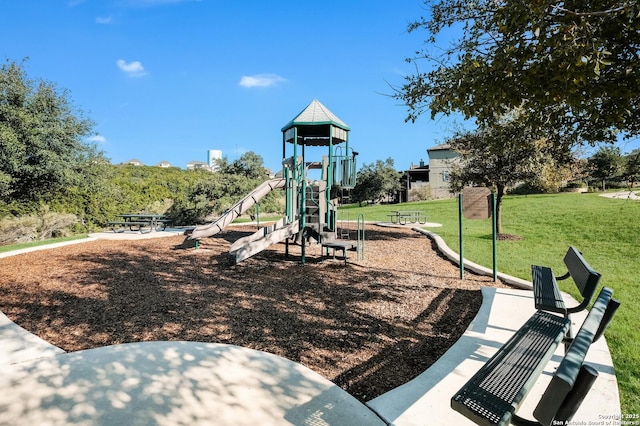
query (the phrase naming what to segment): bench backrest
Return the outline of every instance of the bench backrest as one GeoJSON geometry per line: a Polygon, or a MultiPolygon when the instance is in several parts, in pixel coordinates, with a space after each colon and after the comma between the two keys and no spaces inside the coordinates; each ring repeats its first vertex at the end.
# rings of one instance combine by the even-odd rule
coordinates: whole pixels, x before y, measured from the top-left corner
{"type": "MultiPolygon", "coordinates": [[[[618,301],[612,299],[613,290],[605,286],[601,291],[588,315],[562,360],[551,381],[533,413],[535,418],[544,425],[550,425],[557,417],[559,411],[566,411],[566,404],[577,397],[571,394],[582,390],[574,388],[590,345],[603,333],[619,305],[618,301]]],[[[568,415],[572,417],[573,411],[568,415]]],[[[572,408],[577,409],[577,405],[572,408]]]]}
{"type": "Polygon", "coordinates": [[[568,272],[574,281],[581,294],[586,300],[581,303],[585,307],[589,304],[594,294],[602,275],[596,271],[589,265],[577,248],[571,246],[564,257],[564,261],[567,268],[568,272]]]}

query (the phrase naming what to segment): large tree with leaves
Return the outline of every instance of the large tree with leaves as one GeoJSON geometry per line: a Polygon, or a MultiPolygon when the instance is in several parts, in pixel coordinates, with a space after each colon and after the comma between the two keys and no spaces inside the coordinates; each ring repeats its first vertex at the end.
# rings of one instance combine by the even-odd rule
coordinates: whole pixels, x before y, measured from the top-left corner
{"type": "Polygon", "coordinates": [[[513,113],[491,126],[482,126],[474,131],[469,131],[459,134],[449,141],[450,146],[460,154],[460,160],[454,165],[450,178],[451,189],[456,192],[469,185],[485,186],[494,189],[496,193],[496,212],[497,232],[502,233],[502,199],[509,187],[519,183],[533,183],[541,179],[543,171],[549,168],[558,169],[560,165],[568,164],[572,154],[567,150],[561,152],[554,148],[553,140],[542,132],[529,126],[518,113],[513,113]]]}
{"type": "Polygon", "coordinates": [[[588,160],[588,167],[590,176],[600,181],[602,185],[602,190],[606,190],[606,181],[610,179],[620,178],[623,171],[624,163],[624,159],[619,148],[614,146],[603,146],[593,155],[588,160]]]}
{"type": "Polygon", "coordinates": [[[640,149],[635,149],[624,158],[624,168],[622,177],[626,180],[628,185],[630,189],[634,187],[636,183],[640,181],[640,149]]]}
{"type": "Polygon", "coordinates": [[[427,35],[425,47],[408,60],[416,65],[416,73],[407,77],[405,84],[396,89],[395,96],[408,106],[408,120],[414,120],[429,109],[432,117],[440,113],[459,112],[484,124],[494,123],[505,113],[517,107],[525,113],[531,127],[544,127],[572,137],[563,139],[563,143],[614,141],[619,130],[630,136],[640,134],[640,117],[637,113],[640,97],[640,5],[637,1],[481,0],[471,2],[460,0],[428,0],[424,2],[430,13],[409,25],[409,31],[425,30],[427,35]],[[461,35],[447,45],[442,45],[452,33],[461,35]]]}
{"type": "Polygon", "coordinates": [[[25,69],[25,62],[19,63],[7,61],[0,67],[0,194],[3,198],[20,202],[46,201],[67,186],[76,184],[83,179],[82,169],[92,160],[102,156],[94,146],[83,141],[91,134],[93,124],[72,104],[68,91],[60,90],[52,83],[28,78],[25,69]]]}
{"type": "Polygon", "coordinates": [[[375,163],[367,164],[363,164],[357,175],[357,183],[352,192],[352,199],[358,203],[367,202],[377,203],[381,201],[386,197],[393,196],[400,188],[400,174],[395,170],[393,158],[388,158],[384,161],[378,159],[375,163]]]}

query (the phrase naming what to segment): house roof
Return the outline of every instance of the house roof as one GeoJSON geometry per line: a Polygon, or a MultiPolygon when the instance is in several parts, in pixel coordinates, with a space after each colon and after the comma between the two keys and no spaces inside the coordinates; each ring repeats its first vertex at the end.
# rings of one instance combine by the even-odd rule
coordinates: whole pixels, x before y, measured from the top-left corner
{"type": "Polygon", "coordinates": [[[303,145],[320,146],[324,146],[329,145],[330,135],[333,143],[338,143],[346,141],[347,137],[347,132],[351,130],[347,125],[318,100],[314,99],[307,107],[281,129],[285,136],[284,137],[286,142],[293,142],[294,134],[294,127],[297,131],[298,143],[303,145]]]}
{"type": "Polygon", "coordinates": [[[427,149],[428,153],[430,151],[447,150],[451,150],[452,149],[449,143],[443,143],[445,144],[440,144],[433,147],[427,149]]]}
{"type": "Polygon", "coordinates": [[[131,159],[122,163],[123,164],[136,165],[140,165],[144,164],[139,160],[134,158],[132,159],[131,159]]]}

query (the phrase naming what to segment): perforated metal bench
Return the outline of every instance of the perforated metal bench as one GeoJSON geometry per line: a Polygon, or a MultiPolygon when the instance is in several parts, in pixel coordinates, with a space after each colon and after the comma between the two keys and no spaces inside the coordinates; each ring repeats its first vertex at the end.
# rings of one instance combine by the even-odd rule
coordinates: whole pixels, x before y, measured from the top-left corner
{"type": "Polygon", "coordinates": [[[602,275],[595,271],[586,261],[580,252],[574,247],[570,247],[567,252],[564,258],[564,262],[567,268],[567,272],[561,276],[556,276],[551,268],[543,266],[532,265],[532,279],[535,304],[535,308],[541,310],[560,313],[567,317],[572,313],[580,312],[588,306],[592,299],[602,275]],[[567,279],[572,278],[583,299],[578,305],[567,308],[560,292],[557,281],[567,279]]]}
{"type": "Polygon", "coordinates": [[[619,302],[612,298],[612,290],[604,287],[565,355],[533,413],[538,422],[521,418],[515,413],[562,341],[570,325],[569,318],[538,310],[451,399],[451,407],[479,425],[537,425],[566,424],[573,416],[598,375],[595,369],[583,363],[590,345],[602,335],[619,306],[619,302]]]}

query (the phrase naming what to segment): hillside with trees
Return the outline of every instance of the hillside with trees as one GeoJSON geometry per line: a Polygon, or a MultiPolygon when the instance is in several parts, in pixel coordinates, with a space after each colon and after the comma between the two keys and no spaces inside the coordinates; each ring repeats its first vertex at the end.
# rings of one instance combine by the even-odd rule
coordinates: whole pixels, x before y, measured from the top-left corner
{"type": "MultiPolygon", "coordinates": [[[[29,241],[98,230],[120,213],[135,212],[160,213],[169,215],[177,225],[191,225],[202,222],[224,211],[248,192],[268,177],[261,157],[250,151],[231,163],[225,159],[219,162],[216,172],[129,165],[112,165],[96,145],[85,141],[93,134],[93,122],[79,109],[74,106],[69,93],[42,79],[32,79],[27,75],[24,63],[5,61],[0,71],[0,244],[29,241]]],[[[272,193],[261,202],[261,210],[265,212],[283,211],[282,194],[272,193]]]]}

